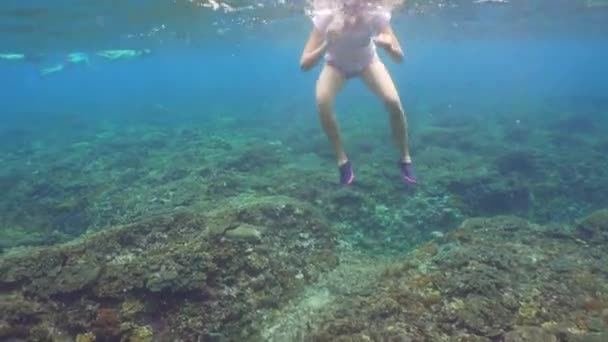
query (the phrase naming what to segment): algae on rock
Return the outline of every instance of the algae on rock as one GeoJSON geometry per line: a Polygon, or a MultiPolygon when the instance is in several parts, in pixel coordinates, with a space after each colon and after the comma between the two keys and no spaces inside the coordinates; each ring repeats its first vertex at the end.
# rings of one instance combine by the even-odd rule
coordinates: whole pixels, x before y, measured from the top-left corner
{"type": "Polygon", "coordinates": [[[217,209],[201,214],[186,212],[154,217],[133,224],[115,227],[85,236],[66,244],[29,250],[0,257],[0,289],[13,289],[10,295],[1,290],[1,298],[12,298],[0,313],[0,322],[22,321],[19,331],[10,330],[6,335],[8,339],[18,333],[26,336],[43,324],[56,327],[57,331],[76,333],[82,341],[91,333],[98,339],[125,339],[146,342],[151,334],[162,333],[150,327],[159,325],[170,327],[170,333],[163,330],[163,339],[197,340],[210,338],[220,329],[227,338],[257,333],[249,325],[260,312],[282,305],[300,288],[317,277],[319,273],[334,267],[338,261],[335,252],[336,238],[325,218],[308,205],[287,197],[243,197],[221,203],[217,209]],[[62,320],[63,312],[68,312],[72,320],[62,320]],[[308,243],[304,246],[298,236],[306,236],[308,243]],[[22,303],[16,312],[12,303],[22,303]]]}

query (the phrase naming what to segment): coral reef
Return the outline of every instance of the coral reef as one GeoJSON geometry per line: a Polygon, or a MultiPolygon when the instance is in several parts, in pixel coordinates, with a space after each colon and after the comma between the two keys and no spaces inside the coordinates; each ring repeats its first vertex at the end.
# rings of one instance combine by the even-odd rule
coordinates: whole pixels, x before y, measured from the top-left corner
{"type": "Polygon", "coordinates": [[[603,341],[608,335],[608,259],[604,252],[607,241],[603,236],[608,219],[604,209],[582,219],[576,227],[543,226],[512,216],[466,219],[453,231],[433,234],[434,238],[403,255],[382,259],[374,259],[337,249],[335,235],[325,219],[314,208],[287,197],[243,197],[229,201],[203,214],[187,212],[156,218],[87,235],[67,244],[12,251],[0,259],[0,339],[44,340],[57,336],[70,336],[77,341],[152,341],[156,340],[285,341],[306,339],[317,341],[528,341],[603,341]],[[338,266],[339,254],[348,257],[338,266]]]}
{"type": "MultiPolygon", "coordinates": [[[[0,201],[0,250],[16,246],[53,244],[68,241],[84,233],[189,208],[212,209],[213,203],[246,193],[262,196],[286,195],[308,203],[322,210],[352,244],[375,252],[402,252],[424,241],[430,231],[446,231],[457,225],[464,217],[512,214],[538,222],[570,222],[608,205],[608,170],[603,138],[568,130],[561,120],[576,117],[575,107],[567,110],[557,105],[542,110],[549,116],[557,111],[565,113],[548,124],[544,121],[515,124],[508,112],[505,118],[458,112],[447,107],[434,108],[428,119],[412,127],[412,148],[421,184],[417,189],[404,188],[399,182],[394,150],[386,149],[388,134],[382,120],[370,121],[370,108],[348,107],[350,120],[344,122],[345,142],[348,146],[358,175],[356,186],[346,191],[334,189],[336,177],[331,148],[322,131],[306,116],[295,116],[289,128],[280,120],[259,121],[254,125],[245,118],[205,117],[184,124],[181,118],[171,121],[163,119],[171,109],[158,105],[128,115],[135,121],[123,126],[113,121],[99,122],[71,113],[58,114],[52,123],[40,117],[40,127],[23,124],[4,129],[7,143],[0,146],[4,168],[0,174],[0,185],[7,193],[0,201]],[[51,127],[62,139],[53,139],[51,127]]],[[[593,109],[598,130],[607,124],[599,118],[601,107],[593,109]]],[[[425,112],[423,106],[413,111],[425,112]]]]}
{"type": "Polygon", "coordinates": [[[315,280],[319,273],[332,269],[338,262],[334,249],[336,240],[325,219],[310,206],[286,197],[254,197],[242,196],[231,200],[204,214],[186,211],[170,215],[162,215],[129,225],[115,227],[86,235],[66,244],[13,251],[0,258],[0,337],[35,340],[34,333],[71,335],[79,340],[112,341],[149,341],[152,334],[167,339],[206,340],[220,336],[228,340],[239,340],[256,333],[250,326],[263,312],[280,306],[305,284],[315,280]]]}
{"type": "Polygon", "coordinates": [[[309,337],[315,340],[578,341],[605,340],[608,303],[605,284],[608,263],[602,251],[608,241],[606,211],[593,211],[608,206],[608,163],[605,138],[590,135],[605,130],[606,120],[577,119],[577,108],[547,107],[537,116],[515,121],[512,113],[460,113],[446,103],[439,106],[421,104],[412,112],[423,113],[412,122],[412,148],[420,183],[416,188],[402,185],[384,121],[369,119],[381,109],[353,105],[344,124],[344,139],[358,176],[354,186],[337,188],[332,151],[322,131],[306,112],[296,107],[289,125],[277,117],[232,116],[233,107],[215,109],[218,115],[181,114],[161,104],[115,114],[126,118],[91,119],[96,116],[62,113],[2,127],[0,186],[0,254],[0,340],[148,341],[152,340],[279,341],[309,337]],[[546,122],[558,109],[563,113],[553,122],[546,122]]]}
{"type": "MultiPolygon", "coordinates": [[[[313,341],[384,341],[389,340],[414,341],[599,341],[608,338],[608,272],[605,239],[594,245],[588,245],[577,237],[576,232],[554,227],[540,226],[515,217],[499,216],[492,218],[476,218],[465,220],[459,228],[413,251],[398,264],[386,270],[369,291],[345,298],[323,317],[319,326],[308,331],[313,341]]],[[[604,212],[597,212],[585,220],[581,227],[603,227],[608,221],[604,212]]]]}
{"type": "Polygon", "coordinates": [[[591,243],[604,244],[608,242],[608,208],[603,210],[597,211],[586,217],[577,225],[577,231],[580,238],[591,243]]]}

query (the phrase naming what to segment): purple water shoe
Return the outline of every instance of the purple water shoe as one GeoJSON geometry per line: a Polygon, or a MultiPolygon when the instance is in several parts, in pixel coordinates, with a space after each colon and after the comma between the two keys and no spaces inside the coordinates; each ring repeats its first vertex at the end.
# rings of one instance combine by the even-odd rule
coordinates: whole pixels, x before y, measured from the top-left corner
{"type": "Polygon", "coordinates": [[[353,184],[352,183],[355,178],[354,172],[351,164],[349,160],[347,162],[339,166],[340,180],[340,184],[345,185],[353,184]]]}
{"type": "Polygon", "coordinates": [[[406,162],[400,161],[399,163],[400,171],[402,178],[406,183],[411,184],[417,184],[417,182],[416,178],[414,174],[412,162],[406,162]]]}

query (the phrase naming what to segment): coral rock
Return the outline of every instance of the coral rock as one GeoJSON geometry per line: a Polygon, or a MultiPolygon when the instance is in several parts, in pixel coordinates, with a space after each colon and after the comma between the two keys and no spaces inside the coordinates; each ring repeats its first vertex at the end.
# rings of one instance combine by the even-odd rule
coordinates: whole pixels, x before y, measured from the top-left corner
{"type": "Polygon", "coordinates": [[[608,242],[608,208],[603,210],[597,211],[582,220],[577,226],[577,232],[579,237],[584,240],[593,243],[604,243],[608,242]]]}
{"type": "Polygon", "coordinates": [[[236,240],[240,240],[253,242],[261,240],[262,232],[263,228],[261,228],[246,224],[243,224],[233,229],[228,229],[225,233],[225,237],[229,239],[236,240]]]}
{"type": "Polygon", "coordinates": [[[550,333],[539,327],[528,326],[524,327],[518,327],[513,331],[508,332],[504,337],[504,342],[557,342],[556,336],[550,333]]]}

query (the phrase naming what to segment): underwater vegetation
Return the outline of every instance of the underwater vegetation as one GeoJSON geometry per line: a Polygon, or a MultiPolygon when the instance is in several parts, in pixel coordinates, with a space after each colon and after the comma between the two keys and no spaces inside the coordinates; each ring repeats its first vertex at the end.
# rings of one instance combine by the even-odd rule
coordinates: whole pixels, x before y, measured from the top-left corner
{"type": "Polygon", "coordinates": [[[421,341],[603,341],[608,333],[608,271],[605,251],[608,235],[607,199],[605,155],[596,148],[598,141],[565,134],[559,123],[542,129],[498,123],[492,133],[467,134],[488,123],[474,120],[464,121],[438,115],[416,128],[413,140],[424,185],[416,188],[394,187],[398,176],[392,155],[362,138],[370,132],[347,126],[358,161],[359,180],[355,187],[336,188],[323,134],[305,122],[296,122],[298,132],[277,129],[273,123],[232,134],[239,121],[208,118],[203,123],[175,124],[147,121],[124,128],[66,115],[53,118],[55,124],[79,128],[49,146],[28,138],[52,133],[44,123],[11,133],[22,137],[3,144],[5,168],[0,176],[2,221],[0,232],[0,340],[51,341],[55,340],[98,341],[295,341],[304,338],[316,341],[400,340],[421,341]],[[576,144],[551,144],[556,135],[578,139],[576,144]],[[527,142],[505,148],[503,142],[515,135],[527,142]],[[578,163],[566,163],[576,155],[578,163]]]}
{"type": "Polygon", "coordinates": [[[416,341],[600,341],[608,339],[608,298],[606,294],[608,279],[608,266],[605,248],[608,217],[604,209],[584,218],[571,230],[559,230],[554,227],[537,225],[515,217],[474,218],[466,220],[455,230],[416,249],[402,261],[388,268],[367,293],[344,299],[333,307],[312,331],[313,341],[385,341],[389,340],[416,341]]]}
{"type": "MultiPolygon", "coordinates": [[[[158,99],[139,89],[111,104],[102,103],[107,88],[91,80],[93,92],[82,97],[76,90],[68,102],[86,104],[11,113],[14,117],[0,125],[0,341],[461,341],[514,342],[608,342],[608,99],[601,95],[517,98],[506,107],[476,93],[465,107],[431,89],[432,101],[413,91],[406,102],[410,115],[412,151],[419,183],[415,188],[402,184],[381,106],[365,107],[365,101],[346,104],[340,110],[344,141],[358,176],[353,187],[336,187],[337,171],[329,143],[315,119],[310,98],[269,99],[262,104],[236,98],[218,99],[215,107],[204,99],[187,103],[192,95],[180,92],[201,85],[164,81],[158,99]]],[[[0,63],[44,62],[34,66],[44,75],[137,59],[151,54],[150,49],[63,53],[57,61],[18,53],[0,54],[0,63]]],[[[161,74],[159,80],[181,67],[186,77],[192,77],[187,63],[132,74],[119,72],[147,84],[146,72],[161,74]]],[[[203,2],[216,11],[233,11],[236,8],[214,1],[203,2]]],[[[26,79],[27,86],[63,79],[26,79]]],[[[266,101],[253,81],[254,101],[266,101]]],[[[77,90],[81,76],[64,78],[77,90]]],[[[502,8],[506,1],[475,1],[502,8]]],[[[197,56],[197,68],[208,63],[197,56]]],[[[121,80],[111,84],[120,93],[121,80]]],[[[586,1],[597,8],[602,1],[586,1]]]]}
{"type": "MultiPolygon", "coordinates": [[[[486,118],[462,120],[440,112],[412,129],[412,140],[421,186],[414,188],[403,187],[398,181],[394,156],[383,144],[384,136],[373,136],[363,127],[345,122],[346,140],[353,152],[356,170],[360,175],[354,187],[340,189],[335,186],[336,175],[327,141],[316,125],[303,117],[293,119],[292,128],[284,129],[281,122],[270,120],[248,130],[237,120],[210,117],[187,124],[156,122],[154,108],[135,115],[140,122],[123,126],[104,123],[69,114],[40,119],[40,124],[18,129],[7,128],[1,133],[8,139],[2,146],[4,167],[0,176],[0,184],[5,194],[0,200],[0,248],[28,245],[53,244],[113,225],[130,223],[151,216],[191,208],[212,208],[213,203],[244,194],[264,196],[285,195],[315,206],[338,228],[344,239],[355,246],[380,253],[405,251],[430,237],[432,231],[449,231],[467,217],[513,214],[539,223],[571,222],[595,210],[608,206],[608,158],[603,148],[607,141],[567,131],[560,123],[574,114],[567,114],[548,124],[515,124],[511,121],[488,122],[486,118]],[[51,144],[44,143],[49,136],[62,136],[51,144]],[[233,132],[238,126],[241,133],[235,137],[233,132]],[[518,143],[510,144],[516,134],[518,143]]],[[[595,130],[606,129],[606,123],[598,119],[595,130]]],[[[384,132],[385,127],[378,122],[374,132],[384,132]]],[[[557,103],[546,112],[566,108],[557,103]]]]}
{"type": "Polygon", "coordinates": [[[385,266],[356,291],[336,291],[334,296],[308,301],[307,307],[317,308],[314,316],[302,315],[289,336],[275,334],[281,327],[281,310],[302,291],[324,274],[354,261],[340,259],[337,236],[326,219],[317,210],[299,201],[281,196],[257,197],[243,196],[218,205],[216,209],[203,213],[186,211],[172,215],[164,215],[86,235],[66,244],[13,251],[0,258],[0,338],[7,340],[54,341],[63,338],[79,341],[196,341],[283,341],[304,338],[315,341],[375,341],[396,340],[419,341],[604,341],[608,336],[608,257],[604,252],[608,239],[608,209],[596,212],[582,219],[571,228],[539,225],[511,216],[468,219],[448,234],[435,234],[435,238],[385,266]]]}
{"type": "Polygon", "coordinates": [[[284,197],[242,197],[221,204],[214,210],[205,213],[185,212],[154,217],[134,224],[114,227],[82,237],[66,244],[32,250],[16,251],[0,258],[0,339],[54,340],[60,336],[71,336],[77,340],[118,341],[184,340],[188,341],[218,339],[223,336],[232,339],[246,339],[255,332],[252,325],[264,311],[278,307],[306,284],[315,280],[319,273],[334,268],[338,261],[335,251],[336,239],[326,220],[314,209],[296,200],[284,197]]]}

